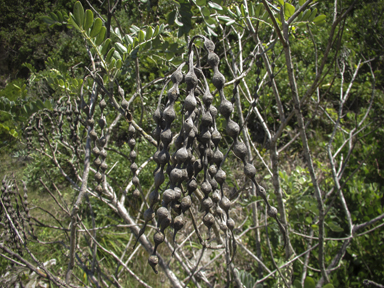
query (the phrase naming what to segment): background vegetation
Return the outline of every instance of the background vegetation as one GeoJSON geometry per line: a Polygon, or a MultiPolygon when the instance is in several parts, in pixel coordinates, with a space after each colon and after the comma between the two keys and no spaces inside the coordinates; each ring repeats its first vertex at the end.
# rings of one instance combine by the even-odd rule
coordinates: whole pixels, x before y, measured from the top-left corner
{"type": "MultiPolygon", "coordinates": [[[[157,107],[158,98],[165,81],[186,58],[191,37],[200,34],[210,38],[216,45],[215,51],[221,58],[220,70],[228,82],[247,71],[244,82],[239,81],[243,119],[249,114],[246,125],[253,147],[250,152],[257,171],[256,179],[268,192],[269,201],[277,207],[281,221],[289,232],[289,241],[295,252],[283,246],[285,239],[274,220],[265,232],[266,206],[250,180],[243,175],[243,163],[231,153],[223,168],[227,174],[226,193],[242,192],[231,213],[236,223],[235,234],[239,242],[233,262],[236,268],[230,281],[222,280],[228,270],[217,250],[211,250],[202,261],[202,266],[219,257],[189,282],[189,286],[236,287],[238,278],[245,287],[311,287],[326,285],[317,247],[298,261],[260,283],[255,283],[268,274],[254,258],[260,258],[271,271],[316,245],[321,234],[316,184],[324,202],[324,265],[330,265],[341,256],[330,269],[328,287],[355,287],[384,284],[383,180],[384,144],[383,113],[384,93],[384,1],[298,1],[143,0],[138,1],[80,1],[85,9],[93,9],[94,18],[102,17],[111,43],[102,54],[108,66],[103,66],[101,58],[95,61],[103,83],[112,83],[112,93],[118,96],[120,87],[132,102],[130,108],[134,121],[148,134],[157,126],[152,117],[157,107]],[[306,144],[301,137],[301,124],[295,110],[292,84],[283,42],[279,36],[274,22],[262,2],[267,2],[276,19],[288,19],[305,4],[307,8],[297,20],[289,25],[289,44],[298,96],[308,95],[300,109],[305,124],[306,144]],[[267,73],[268,65],[259,55],[252,66],[247,66],[255,54],[267,56],[273,76],[267,73]],[[316,179],[314,182],[305,148],[308,144],[316,179]],[[107,56],[112,46],[122,57],[113,55],[107,56]],[[260,114],[248,113],[256,106],[260,114]],[[274,87],[279,91],[280,101],[276,99],[274,87]],[[333,25],[339,17],[340,21],[332,33],[333,25]],[[322,62],[324,70],[317,79],[322,62]],[[263,44],[254,49],[258,40],[263,44]],[[281,135],[273,142],[274,135],[281,135]]],[[[43,111],[63,108],[67,97],[77,98],[81,89],[89,96],[96,81],[89,76],[93,63],[89,56],[99,54],[93,45],[98,38],[87,40],[87,32],[79,31],[67,16],[74,12],[75,1],[0,1],[0,52],[0,139],[2,163],[0,174],[7,186],[14,178],[21,192],[23,180],[27,188],[33,232],[27,247],[42,263],[55,258],[57,263],[49,268],[53,274],[64,280],[70,258],[69,238],[70,212],[79,192],[63,176],[63,171],[80,187],[82,183],[76,173],[82,173],[84,158],[58,150],[57,160],[62,170],[49,157],[48,146],[40,148],[37,133],[32,150],[28,150],[25,129],[31,119],[43,111]],[[56,204],[58,199],[69,206],[62,209],[56,204]]],[[[89,193],[77,213],[86,227],[109,227],[97,233],[97,241],[124,260],[137,277],[154,287],[168,287],[172,284],[164,271],[154,274],[147,262],[148,252],[142,248],[131,251],[137,233],[131,231],[121,217],[97,197],[89,193]]],[[[92,264],[92,240],[84,233],[79,233],[74,285],[94,287],[143,287],[108,253],[97,249],[98,268],[92,264]]],[[[109,166],[116,165],[109,179],[118,194],[133,180],[129,162],[121,156],[130,154],[128,121],[120,121],[111,134],[108,156],[109,166]]],[[[137,165],[146,165],[140,173],[140,185],[147,198],[153,187],[153,175],[156,165],[153,161],[146,162],[157,149],[137,133],[137,165]]],[[[1,250],[0,267],[2,285],[13,285],[17,280],[27,284],[35,279],[27,268],[11,264],[6,252],[1,250]]],[[[181,281],[192,274],[171,255],[172,251],[163,244],[158,251],[181,281]]],[[[202,247],[195,234],[182,250],[184,261],[195,265],[202,247]]],[[[134,188],[127,190],[125,204],[140,226],[144,203],[133,196],[134,188]]],[[[213,74],[206,63],[202,41],[197,41],[207,79],[211,79],[213,74]]],[[[232,84],[223,89],[228,99],[237,104],[232,84]]],[[[111,123],[118,113],[109,107],[105,115],[107,123],[111,123]]],[[[226,151],[233,139],[223,134],[222,152],[226,151]]],[[[70,122],[65,122],[62,134],[70,140],[70,122]]],[[[194,230],[189,221],[181,234],[185,237],[194,230]]],[[[225,131],[226,121],[218,117],[219,132],[225,131]]],[[[232,118],[239,123],[242,119],[236,107],[232,118]]],[[[175,130],[180,130],[182,118],[174,122],[175,130]]],[[[85,124],[79,134],[85,145],[85,124]]],[[[181,114],[182,105],[177,103],[174,110],[181,114]]],[[[220,100],[216,97],[213,104],[218,107],[220,100]]],[[[153,229],[146,232],[152,239],[153,229]]],[[[53,141],[64,141],[49,135],[53,141]]],[[[27,252],[25,258],[32,261],[27,252]]]]}

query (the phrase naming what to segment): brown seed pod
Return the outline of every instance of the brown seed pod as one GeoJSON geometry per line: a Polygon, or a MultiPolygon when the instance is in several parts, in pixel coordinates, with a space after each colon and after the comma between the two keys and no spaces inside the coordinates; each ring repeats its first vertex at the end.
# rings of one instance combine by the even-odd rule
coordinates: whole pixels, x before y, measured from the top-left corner
{"type": "Polygon", "coordinates": [[[92,117],[91,119],[87,119],[87,125],[91,127],[92,129],[94,125],[94,120],[92,117]]]}
{"type": "Polygon", "coordinates": [[[234,109],[232,103],[226,99],[223,99],[220,105],[219,110],[221,114],[222,114],[224,118],[228,119],[231,115],[234,109]]]}
{"type": "Polygon", "coordinates": [[[102,99],[99,104],[99,106],[102,110],[106,108],[107,104],[105,100],[103,99],[102,99]]]}
{"type": "Polygon", "coordinates": [[[201,188],[202,192],[206,195],[210,193],[212,191],[212,187],[210,183],[208,181],[204,181],[201,186],[201,188]]]}
{"type": "Polygon", "coordinates": [[[104,128],[106,124],[106,120],[104,118],[100,118],[98,122],[99,125],[102,130],[104,128]]]}
{"type": "Polygon", "coordinates": [[[93,153],[96,157],[99,156],[100,151],[96,145],[92,150],[93,153]]]}
{"type": "Polygon", "coordinates": [[[152,206],[158,202],[159,202],[160,198],[160,196],[157,190],[153,190],[149,195],[149,202],[151,206],[152,206]]]}
{"type": "Polygon", "coordinates": [[[256,173],[256,168],[251,163],[247,163],[244,167],[244,173],[248,178],[253,179],[255,177],[256,173]]]}
{"type": "Polygon", "coordinates": [[[105,161],[101,163],[100,168],[103,172],[107,170],[108,169],[108,165],[107,165],[106,161],[105,161]]]}
{"type": "Polygon", "coordinates": [[[155,273],[158,274],[158,271],[156,265],[157,267],[158,261],[158,257],[155,255],[151,255],[148,260],[149,265],[150,265],[155,273]]]}
{"type": "Polygon", "coordinates": [[[93,128],[89,133],[89,135],[92,141],[95,141],[96,140],[98,136],[95,130],[93,128]]]}
{"type": "Polygon", "coordinates": [[[134,198],[140,198],[141,194],[139,190],[137,189],[135,189],[132,194],[134,198]]]}
{"type": "Polygon", "coordinates": [[[97,172],[94,177],[95,177],[95,179],[99,184],[101,182],[102,178],[102,177],[101,173],[97,172]]]}
{"type": "Polygon", "coordinates": [[[163,202],[165,206],[167,205],[175,199],[175,193],[173,189],[168,189],[164,191],[163,196],[163,202]]]}
{"type": "Polygon", "coordinates": [[[165,207],[161,207],[157,209],[158,224],[160,224],[161,221],[169,216],[169,212],[167,208],[165,207]]]}
{"type": "Polygon", "coordinates": [[[212,199],[214,203],[218,203],[221,199],[220,191],[219,190],[215,190],[212,194],[212,199]]]}
{"type": "Polygon", "coordinates": [[[137,154],[133,149],[131,152],[130,150],[130,155],[129,155],[131,162],[134,162],[137,156],[137,154]]]}
{"type": "Polygon", "coordinates": [[[130,166],[131,171],[134,173],[137,171],[138,167],[136,163],[134,161],[130,166]]]}
{"type": "Polygon", "coordinates": [[[95,189],[96,193],[101,194],[103,191],[103,189],[101,185],[97,185],[95,189]]]}
{"type": "Polygon", "coordinates": [[[183,176],[183,172],[182,169],[175,168],[171,170],[170,178],[171,182],[175,184],[180,182],[183,176]]]}
{"type": "Polygon", "coordinates": [[[229,229],[229,230],[233,231],[233,230],[235,226],[235,222],[232,218],[228,218],[227,221],[227,223],[226,224],[229,229]]]}
{"type": "Polygon", "coordinates": [[[122,108],[125,110],[127,110],[129,105],[128,101],[124,98],[123,99],[121,103],[122,108]]]}
{"type": "Polygon", "coordinates": [[[135,187],[138,187],[140,183],[139,179],[136,175],[132,178],[132,182],[135,187]]]}
{"type": "Polygon", "coordinates": [[[134,138],[130,138],[128,142],[128,144],[131,150],[132,149],[134,148],[136,144],[136,140],[134,138]]]}
{"type": "Polygon", "coordinates": [[[228,211],[230,208],[231,203],[229,199],[225,196],[224,195],[219,203],[220,207],[227,213],[228,213],[228,211]]]}
{"type": "Polygon", "coordinates": [[[226,173],[220,168],[217,172],[215,176],[216,181],[222,186],[226,179],[226,173]]]}
{"type": "Polygon", "coordinates": [[[94,164],[98,169],[101,164],[101,162],[100,158],[96,158],[93,163],[94,163],[94,164]]]}
{"type": "Polygon", "coordinates": [[[271,206],[270,206],[267,211],[268,215],[269,216],[275,218],[277,217],[277,209],[275,207],[271,206]]]}
{"type": "Polygon", "coordinates": [[[240,129],[239,125],[235,122],[232,120],[230,118],[227,122],[226,131],[229,136],[233,138],[235,138],[239,135],[240,129]]]}
{"type": "Polygon", "coordinates": [[[144,212],[143,217],[146,222],[151,221],[155,216],[155,214],[152,208],[149,208],[144,212]]]}
{"type": "Polygon", "coordinates": [[[186,211],[191,207],[192,203],[191,197],[188,195],[186,196],[181,199],[181,209],[183,213],[186,211]]]}
{"type": "Polygon", "coordinates": [[[201,206],[203,211],[207,211],[208,212],[210,208],[214,207],[213,206],[213,202],[211,198],[209,197],[204,198],[201,202],[201,206]]]}
{"type": "Polygon", "coordinates": [[[244,143],[234,140],[236,141],[233,147],[233,150],[234,154],[244,162],[246,161],[247,151],[247,149],[244,143]]]}
{"type": "Polygon", "coordinates": [[[196,178],[192,178],[188,183],[187,185],[187,189],[190,195],[192,193],[197,189],[198,185],[195,179],[196,178]]]}
{"type": "MultiPolygon", "coordinates": [[[[165,238],[164,234],[160,232],[156,232],[153,237],[155,245],[157,246],[162,243],[164,242],[165,238]]],[[[156,247],[155,250],[156,252],[156,247]]]]}
{"type": "Polygon", "coordinates": [[[209,228],[211,228],[215,221],[214,216],[210,213],[209,212],[203,217],[203,221],[204,225],[208,227],[209,228]]]}
{"type": "Polygon", "coordinates": [[[165,178],[162,170],[160,169],[159,171],[155,172],[154,178],[155,186],[156,187],[158,187],[164,182],[165,178]]]}

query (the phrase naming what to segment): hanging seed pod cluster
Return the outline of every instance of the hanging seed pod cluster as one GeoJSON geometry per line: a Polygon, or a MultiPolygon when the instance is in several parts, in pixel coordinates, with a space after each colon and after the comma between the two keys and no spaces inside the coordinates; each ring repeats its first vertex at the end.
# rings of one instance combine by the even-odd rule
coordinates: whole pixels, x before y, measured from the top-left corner
{"type": "MultiPolygon", "coordinates": [[[[14,179],[8,180],[7,182],[5,178],[3,178],[0,199],[1,199],[0,216],[0,222],[4,224],[3,229],[5,227],[3,237],[4,243],[7,243],[12,250],[16,251],[19,255],[23,256],[23,244],[28,241],[28,235],[34,236],[34,230],[31,221],[28,205],[28,196],[26,187],[24,183],[24,194],[22,197],[14,179]]],[[[12,262],[11,265],[15,265],[12,262]]]]}
{"type": "Polygon", "coordinates": [[[240,126],[231,117],[234,109],[232,103],[225,98],[224,91],[225,78],[219,71],[220,57],[214,52],[215,46],[212,41],[202,36],[195,36],[190,42],[189,47],[188,60],[180,65],[171,76],[172,86],[167,92],[167,99],[164,110],[160,110],[163,91],[160,96],[158,106],[153,116],[156,126],[153,132],[153,136],[158,143],[157,150],[153,157],[157,165],[154,174],[154,189],[149,196],[149,208],[145,211],[144,216],[145,223],[141,230],[138,238],[144,233],[147,223],[153,219],[156,211],[158,230],[154,235],[155,246],[153,252],[148,261],[153,270],[157,273],[158,258],[156,254],[158,247],[165,239],[165,231],[170,225],[173,229],[173,239],[175,243],[177,232],[183,228],[188,217],[187,212],[192,204],[192,196],[198,188],[204,195],[198,205],[203,214],[203,222],[208,231],[208,239],[211,239],[211,230],[216,222],[225,235],[233,236],[232,231],[235,226],[235,222],[230,216],[231,202],[224,193],[224,186],[226,179],[226,174],[222,168],[224,160],[224,155],[220,150],[221,134],[218,130],[216,119],[218,115],[218,110],[213,104],[214,98],[210,91],[208,81],[200,68],[199,55],[195,56],[198,64],[194,65],[194,46],[193,41],[199,37],[204,40],[204,47],[208,54],[207,61],[213,72],[211,82],[217,89],[220,99],[219,111],[226,121],[225,133],[233,139],[232,151],[244,164],[244,174],[253,181],[257,171],[247,157],[247,147],[239,140],[240,126]],[[182,123],[180,131],[172,131],[172,124],[178,116],[182,123]],[[177,115],[174,108],[178,100],[182,105],[181,113],[177,115]],[[185,84],[186,88],[185,98],[180,93],[179,86],[185,84]],[[159,188],[165,181],[169,179],[164,189],[159,188]],[[187,64],[187,73],[183,75],[183,68],[187,64]]]}

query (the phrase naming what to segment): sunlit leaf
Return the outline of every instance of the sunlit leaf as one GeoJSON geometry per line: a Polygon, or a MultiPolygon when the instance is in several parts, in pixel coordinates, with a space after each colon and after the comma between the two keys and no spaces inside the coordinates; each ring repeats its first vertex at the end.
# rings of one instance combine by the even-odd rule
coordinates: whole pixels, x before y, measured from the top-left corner
{"type": "Polygon", "coordinates": [[[84,18],[84,9],[80,1],[77,1],[74,6],[74,13],[73,11],[74,18],[76,22],[76,24],[80,27],[78,28],[83,28],[84,18]]]}
{"type": "Polygon", "coordinates": [[[85,15],[84,30],[88,30],[92,25],[94,20],[94,16],[92,11],[88,9],[87,11],[86,9],[85,15]]]}
{"type": "Polygon", "coordinates": [[[93,26],[90,33],[90,37],[92,38],[97,36],[100,32],[103,24],[101,19],[99,18],[98,18],[94,21],[93,26]]]}
{"type": "Polygon", "coordinates": [[[286,2],[285,4],[284,2],[284,10],[285,18],[287,19],[293,15],[295,11],[295,7],[292,5],[286,2]]]}
{"type": "Polygon", "coordinates": [[[221,11],[223,10],[222,6],[221,6],[218,4],[210,1],[209,3],[208,1],[208,5],[212,8],[216,10],[221,11]]]}

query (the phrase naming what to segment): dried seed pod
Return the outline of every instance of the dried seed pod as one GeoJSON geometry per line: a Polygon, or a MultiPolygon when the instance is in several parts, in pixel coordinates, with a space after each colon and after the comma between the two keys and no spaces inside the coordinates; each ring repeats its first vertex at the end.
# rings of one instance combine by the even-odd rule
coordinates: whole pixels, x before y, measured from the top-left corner
{"type": "Polygon", "coordinates": [[[204,225],[208,227],[209,228],[211,228],[215,221],[214,216],[210,213],[209,212],[203,217],[203,221],[204,225]]]}
{"type": "Polygon", "coordinates": [[[99,184],[101,182],[102,178],[102,177],[101,173],[97,172],[94,177],[95,177],[95,179],[99,184]]]}
{"type": "Polygon", "coordinates": [[[98,136],[95,130],[93,128],[89,133],[89,135],[92,141],[95,141],[96,140],[98,136]]]}
{"type": "Polygon", "coordinates": [[[271,206],[270,206],[267,211],[268,215],[269,216],[275,218],[277,217],[277,209],[275,207],[271,206]]]}
{"type": "Polygon", "coordinates": [[[141,195],[140,191],[137,189],[135,189],[132,194],[134,198],[139,198],[141,195]]]}
{"type": "Polygon", "coordinates": [[[217,172],[215,176],[216,181],[221,185],[219,186],[222,186],[226,179],[226,173],[220,168],[217,172]]]}
{"type": "Polygon", "coordinates": [[[107,156],[107,151],[104,149],[102,149],[99,154],[102,159],[105,159],[107,156]]]}
{"type": "Polygon", "coordinates": [[[136,140],[134,138],[130,138],[128,141],[128,144],[131,150],[132,149],[134,148],[136,144],[136,140]]]}
{"type": "Polygon", "coordinates": [[[258,185],[257,186],[257,194],[264,198],[266,198],[267,194],[266,191],[262,186],[258,185]]]}
{"type": "Polygon", "coordinates": [[[160,196],[157,190],[153,190],[149,195],[149,202],[151,206],[152,206],[158,202],[159,202],[160,198],[160,196]]]}
{"type": "Polygon", "coordinates": [[[102,110],[106,108],[107,104],[105,100],[103,99],[102,99],[99,104],[100,109],[102,110]]]}
{"type": "Polygon", "coordinates": [[[104,128],[106,124],[106,120],[104,118],[100,118],[98,122],[100,128],[103,129],[104,129],[104,128]]]}
{"type": "Polygon", "coordinates": [[[101,194],[103,191],[103,189],[101,185],[97,185],[95,189],[96,193],[101,194]]]}
{"type": "Polygon", "coordinates": [[[230,208],[231,203],[229,199],[225,196],[224,195],[219,203],[220,207],[227,213],[228,213],[228,211],[230,208]]]}
{"type": "Polygon", "coordinates": [[[233,147],[233,150],[234,154],[244,162],[246,161],[247,151],[247,149],[244,143],[237,141],[236,141],[233,147]]]}
{"type": "Polygon", "coordinates": [[[108,166],[105,160],[104,162],[102,162],[100,166],[100,171],[101,169],[104,173],[108,168],[108,166]]]}
{"type": "Polygon", "coordinates": [[[150,265],[155,273],[158,274],[158,271],[156,265],[157,267],[158,261],[158,257],[155,255],[151,255],[148,260],[149,265],[150,265]]]}
{"type": "Polygon", "coordinates": [[[103,136],[99,138],[98,141],[98,146],[103,147],[104,147],[106,143],[106,139],[107,140],[105,136],[103,136]]]}
{"type": "Polygon", "coordinates": [[[100,158],[96,158],[93,163],[94,163],[94,164],[98,169],[101,164],[101,162],[100,158]]]}
{"type": "Polygon", "coordinates": [[[235,222],[232,218],[228,218],[227,221],[227,223],[226,224],[229,229],[229,230],[233,231],[233,230],[235,226],[235,222]]]}
{"type": "Polygon", "coordinates": [[[94,125],[94,120],[92,117],[91,119],[87,119],[87,125],[91,127],[92,129],[94,125]]]}
{"type": "Polygon", "coordinates": [[[256,173],[256,168],[251,163],[247,163],[244,167],[244,173],[248,178],[253,179],[255,177],[256,173]]]}
{"type": "Polygon", "coordinates": [[[165,238],[164,234],[161,232],[156,232],[153,237],[155,245],[154,249],[153,254],[156,254],[156,252],[158,245],[159,245],[164,242],[165,238]]]}
{"type": "Polygon", "coordinates": [[[209,173],[212,178],[217,172],[217,169],[215,165],[211,165],[208,170],[209,173]]]}
{"type": "Polygon", "coordinates": [[[130,155],[129,155],[131,162],[134,162],[137,156],[137,154],[133,149],[131,152],[130,150],[130,155]]]}
{"type": "Polygon", "coordinates": [[[143,217],[146,222],[151,221],[155,216],[155,214],[152,208],[149,208],[144,212],[143,217]]]}
{"type": "Polygon", "coordinates": [[[204,194],[207,195],[212,191],[212,187],[210,183],[208,181],[204,181],[201,186],[201,189],[204,194]]]}
{"type": "Polygon", "coordinates": [[[100,151],[96,145],[92,150],[93,154],[97,157],[98,155],[99,157],[100,151]]]}
{"type": "Polygon", "coordinates": [[[173,240],[174,244],[175,242],[176,233],[184,227],[185,221],[185,220],[182,215],[179,215],[174,218],[173,224],[174,230],[173,240]]]}
{"type": "Polygon", "coordinates": [[[190,195],[192,193],[197,189],[198,185],[195,179],[196,178],[192,178],[188,183],[187,185],[187,189],[190,195]]]}
{"type": "Polygon", "coordinates": [[[225,99],[223,99],[220,105],[219,110],[221,114],[222,114],[224,118],[228,119],[231,115],[234,109],[232,103],[229,101],[225,99]]]}
{"type": "Polygon", "coordinates": [[[185,212],[186,211],[191,207],[192,203],[191,197],[188,195],[184,197],[181,200],[181,209],[184,214],[185,212]]]}
{"type": "Polygon", "coordinates": [[[130,166],[131,171],[134,173],[137,171],[138,167],[136,163],[134,161],[130,166]]]}
{"type": "Polygon", "coordinates": [[[169,216],[169,212],[167,208],[165,207],[161,207],[157,209],[158,224],[160,224],[161,221],[169,216]]]}
{"type": "Polygon", "coordinates": [[[160,231],[164,233],[164,230],[170,225],[172,220],[170,214],[169,216],[163,219],[160,224],[160,231]]]}
{"type": "Polygon", "coordinates": [[[183,175],[183,171],[181,169],[175,168],[173,169],[172,170],[170,174],[170,178],[171,182],[175,184],[179,183],[182,179],[183,175]]]}
{"type": "Polygon", "coordinates": [[[209,211],[209,209],[213,207],[213,202],[211,198],[209,197],[204,198],[201,202],[201,206],[203,211],[209,211]]]}
{"type": "Polygon", "coordinates": [[[138,187],[140,183],[139,179],[136,175],[132,178],[132,182],[135,187],[138,187]]]}
{"type": "Polygon", "coordinates": [[[229,136],[233,138],[235,138],[239,135],[240,129],[239,125],[235,122],[232,120],[230,118],[227,122],[226,131],[229,136]]]}
{"type": "Polygon", "coordinates": [[[129,105],[128,101],[124,98],[123,99],[121,103],[122,108],[125,110],[127,110],[129,105]]]}
{"type": "Polygon", "coordinates": [[[174,200],[172,201],[177,201],[181,198],[182,192],[180,188],[179,187],[175,187],[173,188],[174,194],[174,200]]]}
{"type": "Polygon", "coordinates": [[[177,151],[175,156],[177,161],[179,164],[183,163],[187,160],[188,156],[188,154],[187,150],[184,146],[178,150],[177,151]]]}
{"type": "Polygon", "coordinates": [[[211,159],[213,163],[217,165],[218,166],[220,165],[224,158],[224,157],[223,153],[219,150],[217,149],[214,153],[212,159],[211,159]]]}
{"type": "Polygon", "coordinates": [[[155,172],[154,180],[155,184],[155,187],[158,187],[164,182],[165,178],[162,170],[160,169],[159,171],[155,172]]]}
{"type": "Polygon", "coordinates": [[[166,150],[161,150],[160,152],[159,150],[158,159],[157,157],[158,161],[158,162],[160,165],[164,165],[169,162],[170,158],[170,155],[168,151],[166,150]]]}
{"type": "Polygon", "coordinates": [[[163,196],[163,202],[165,206],[166,206],[175,199],[175,193],[173,189],[168,189],[164,191],[163,196]]]}

